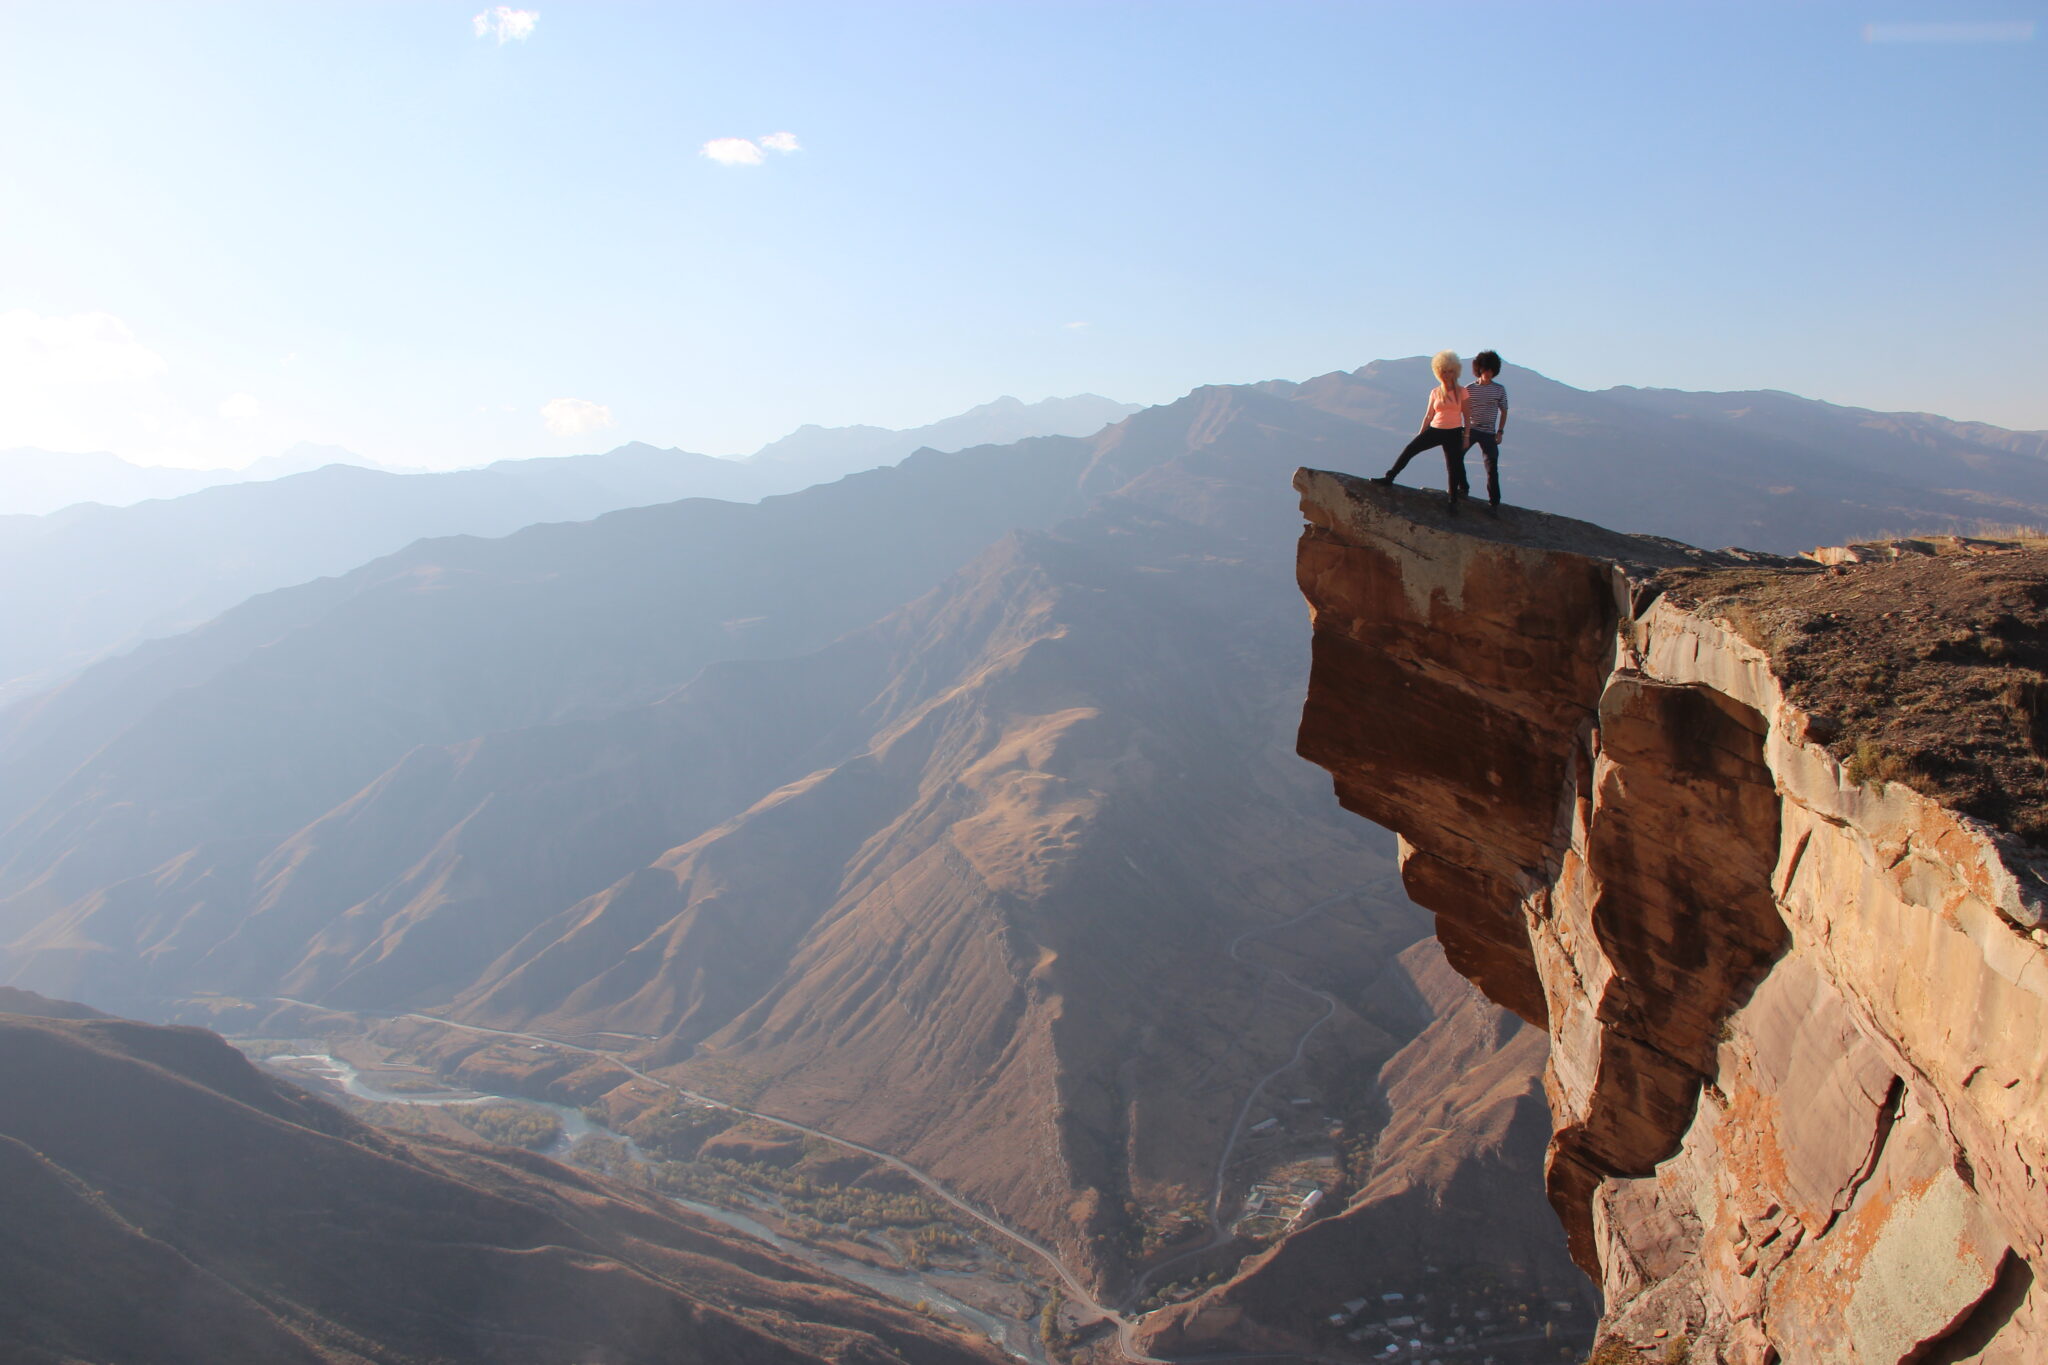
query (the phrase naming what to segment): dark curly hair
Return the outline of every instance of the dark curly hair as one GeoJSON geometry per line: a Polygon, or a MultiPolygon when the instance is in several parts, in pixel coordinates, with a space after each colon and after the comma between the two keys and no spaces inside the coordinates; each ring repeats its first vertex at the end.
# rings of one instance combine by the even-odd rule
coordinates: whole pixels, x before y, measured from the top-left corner
{"type": "Polygon", "coordinates": [[[1497,352],[1490,350],[1484,350],[1472,356],[1471,363],[1475,376],[1482,372],[1497,377],[1502,371],[1502,362],[1497,352]]]}

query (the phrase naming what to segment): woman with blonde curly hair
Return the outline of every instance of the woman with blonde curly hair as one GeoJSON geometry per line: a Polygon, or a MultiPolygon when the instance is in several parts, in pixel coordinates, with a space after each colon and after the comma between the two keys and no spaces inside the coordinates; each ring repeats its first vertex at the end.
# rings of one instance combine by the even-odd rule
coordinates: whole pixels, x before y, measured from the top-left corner
{"type": "Polygon", "coordinates": [[[1464,466],[1466,414],[1466,391],[1460,383],[1462,365],[1456,353],[1445,349],[1432,357],[1431,368],[1439,383],[1430,392],[1422,430],[1408,443],[1387,473],[1372,481],[1389,486],[1415,455],[1434,446],[1442,446],[1446,465],[1450,509],[1455,511],[1460,500],[1470,492],[1464,466]]]}

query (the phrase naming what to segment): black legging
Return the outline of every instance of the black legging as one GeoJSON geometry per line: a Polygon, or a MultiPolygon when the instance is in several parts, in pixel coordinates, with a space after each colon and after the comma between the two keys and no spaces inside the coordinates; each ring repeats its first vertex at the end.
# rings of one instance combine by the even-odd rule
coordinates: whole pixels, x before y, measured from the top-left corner
{"type": "MultiPolygon", "coordinates": [[[[1490,504],[1498,508],[1500,501],[1500,492],[1498,468],[1499,446],[1497,434],[1493,432],[1468,429],[1468,451],[1471,445],[1476,444],[1482,452],[1490,504]]],[[[1463,462],[1461,458],[1460,465],[1462,470],[1463,462]]]]}
{"type": "Polygon", "coordinates": [[[1391,482],[1416,455],[1435,446],[1443,446],[1449,491],[1456,496],[1465,496],[1470,492],[1464,464],[1465,432],[1464,427],[1454,428],[1425,427],[1402,451],[1393,466],[1384,477],[1391,482]]]}

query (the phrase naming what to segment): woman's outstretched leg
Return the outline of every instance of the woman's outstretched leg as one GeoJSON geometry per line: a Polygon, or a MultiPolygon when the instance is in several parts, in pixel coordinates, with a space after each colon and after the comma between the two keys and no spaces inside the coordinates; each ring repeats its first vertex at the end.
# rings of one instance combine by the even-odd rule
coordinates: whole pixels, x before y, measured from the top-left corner
{"type": "Polygon", "coordinates": [[[1399,455],[1395,463],[1384,475],[1371,481],[1389,486],[1411,460],[1419,453],[1437,444],[1432,429],[1425,429],[1409,442],[1399,455]]]}

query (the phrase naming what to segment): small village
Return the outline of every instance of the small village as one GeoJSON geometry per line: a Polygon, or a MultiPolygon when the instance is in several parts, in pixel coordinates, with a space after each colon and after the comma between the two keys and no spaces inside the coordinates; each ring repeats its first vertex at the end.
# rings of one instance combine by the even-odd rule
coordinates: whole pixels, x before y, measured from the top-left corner
{"type": "Polygon", "coordinates": [[[1230,1229],[1232,1235],[1262,1240],[1273,1239],[1308,1221],[1320,1205],[1325,1191],[1316,1179],[1304,1175],[1284,1181],[1268,1180],[1255,1183],[1246,1196],[1241,1213],[1230,1229]]]}
{"type": "Polygon", "coordinates": [[[1421,1280],[1404,1288],[1367,1293],[1333,1306],[1325,1322],[1333,1336],[1365,1360],[1405,1365],[1526,1365],[1583,1359],[1583,1344],[1597,1315],[1592,1305],[1577,1299],[1503,1290],[1491,1275],[1465,1275],[1425,1265],[1421,1280]]]}
{"type": "Polygon", "coordinates": [[[1296,1097],[1274,1106],[1272,1111],[1245,1130],[1244,1152],[1254,1175],[1228,1228],[1231,1235],[1257,1241],[1272,1241],[1314,1219],[1330,1186],[1338,1179],[1338,1161],[1331,1144],[1339,1121],[1320,1111],[1312,1098],[1296,1097]]]}

